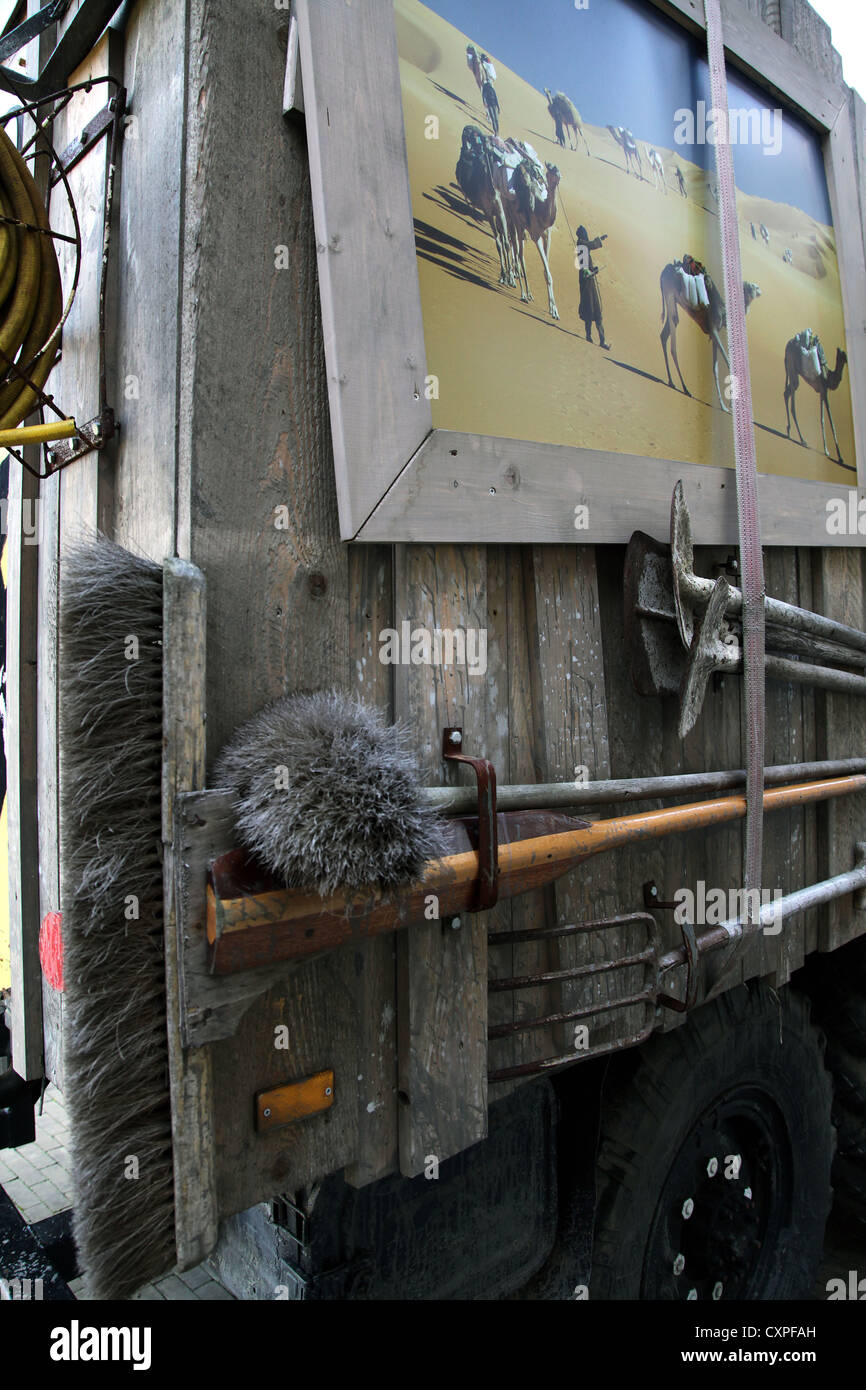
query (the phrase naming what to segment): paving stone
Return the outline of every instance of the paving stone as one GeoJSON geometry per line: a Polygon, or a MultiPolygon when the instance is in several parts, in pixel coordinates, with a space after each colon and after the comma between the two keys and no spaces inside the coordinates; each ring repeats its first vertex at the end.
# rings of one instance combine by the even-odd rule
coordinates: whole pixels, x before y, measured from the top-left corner
{"type": "Polygon", "coordinates": [[[179,1275],[182,1281],[190,1288],[196,1289],[209,1282],[214,1282],[201,1265],[179,1275]]]}

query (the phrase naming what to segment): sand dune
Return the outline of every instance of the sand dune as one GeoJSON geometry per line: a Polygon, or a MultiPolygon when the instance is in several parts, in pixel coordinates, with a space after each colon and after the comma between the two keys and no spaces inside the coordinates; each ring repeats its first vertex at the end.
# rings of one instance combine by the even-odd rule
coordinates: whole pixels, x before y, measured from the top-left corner
{"type": "MultiPolygon", "coordinates": [[[[428,367],[439,379],[439,399],[433,401],[435,427],[733,466],[732,425],[715,400],[709,340],[683,315],[678,331],[679,359],[691,397],[668,387],[659,335],[661,320],[660,270],[687,251],[707,264],[717,283],[722,284],[719,219],[711,188],[716,176],[684,160],[678,151],[656,147],[665,164],[667,194],[649,183],[645,144],[636,130],[646,178],[625,173],[623,153],[606,129],[583,124],[591,155],[558,146],[545,97],[499,61],[494,51],[503,135],[523,139],[561,170],[558,213],[551,240],[550,262],[560,320],[549,317],[542,267],[535,247],[526,244],[526,264],[534,300],[523,304],[517,290],[498,285],[499,263],[489,227],[466,202],[454,178],[464,125],[488,128],[478,89],[465,63],[465,46],[475,38],[460,33],[416,0],[396,0],[395,9],[428,367]],[[588,343],[578,314],[578,277],[574,262],[573,232],[580,223],[609,237],[596,256],[610,353],[588,343]],[[684,199],[676,188],[675,165],[681,168],[689,196],[684,199]],[[428,138],[431,115],[438,119],[438,138],[428,138]]],[[[802,385],[796,401],[807,448],[786,439],[783,360],[786,341],[806,326],[819,334],[831,362],[845,341],[833,231],[799,209],[739,193],[743,274],[762,289],[747,318],[759,470],[850,484],[854,474],[825,458],[821,447],[817,395],[802,385]],[[770,245],[751,239],[750,221],[768,226],[770,245]],[[781,259],[790,246],[794,264],[781,259]]],[[[847,377],[830,399],[843,459],[853,464],[853,436],[847,377]]]]}

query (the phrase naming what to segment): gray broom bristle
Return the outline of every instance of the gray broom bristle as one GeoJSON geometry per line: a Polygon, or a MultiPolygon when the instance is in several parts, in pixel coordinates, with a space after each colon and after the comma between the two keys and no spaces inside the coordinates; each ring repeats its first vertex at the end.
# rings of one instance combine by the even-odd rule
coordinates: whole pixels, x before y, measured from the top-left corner
{"type": "Polygon", "coordinates": [[[101,537],[64,556],[60,612],[60,799],[65,1010],[64,1019],[65,1094],[70,1115],[75,1193],[74,1231],[89,1297],[122,1298],[175,1265],[174,1194],[166,1012],[161,835],[162,671],[162,569],[101,537]]]}
{"type": "Polygon", "coordinates": [[[447,852],[443,829],[434,814],[423,803],[407,732],[401,725],[387,725],[379,712],[335,690],[287,696],[269,705],[237,730],[214,764],[212,783],[233,791],[237,833],[244,846],[273,873],[292,887],[313,888],[324,896],[338,888],[374,883],[386,888],[417,878],[425,860],[447,852]]]}

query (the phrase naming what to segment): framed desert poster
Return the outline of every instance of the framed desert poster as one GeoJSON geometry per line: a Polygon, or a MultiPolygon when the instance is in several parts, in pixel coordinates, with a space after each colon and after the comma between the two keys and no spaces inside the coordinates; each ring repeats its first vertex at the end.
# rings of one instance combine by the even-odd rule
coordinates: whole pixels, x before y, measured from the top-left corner
{"type": "Polygon", "coordinates": [[[737,533],[731,398],[738,386],[729,369],[715,146],[726,130],[733,152],[763,538],[768,543],[852,543],[827,531],[828,503],[854,493],[866,467],[866,285],[850,92],[827,83],[739,3],[723,5],[730,116],[726,125],[712,106],[701,5],[647,0],[553,0],[531,7],[517,0],[297,0],[298,94],[307,118],[341,533],[360,540],[623,541],[637,528],[664,534],[674,482],[687,481],[698,541],[734,543],[737,533]]]}

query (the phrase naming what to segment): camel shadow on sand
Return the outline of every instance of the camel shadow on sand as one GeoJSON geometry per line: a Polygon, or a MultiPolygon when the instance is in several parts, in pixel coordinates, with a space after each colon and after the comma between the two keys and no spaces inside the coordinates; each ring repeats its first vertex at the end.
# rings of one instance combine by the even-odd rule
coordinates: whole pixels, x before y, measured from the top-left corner
{"type": "MultiPolygon", "coordinates": [[[[755,427],[801,449],[803,448],[821,458],[827,458],[823,451],[807,444],[801,444],[799,440],[792,435],[790,436],[781,430],[764,424],[758,421],[752,421],[755,427]]],[[[833,465],[856,474],[856,467],[841,460],[830,458],[829,460],[833,465]]]]}
{"type": "Polygon", "coordinates": [[[468,244],[416,217],[414,221],[416,251],[417,256],[458,279],[487,290],[498,292],[504,288],[491,281],[493,259],[471,248],[468,244]]]}

